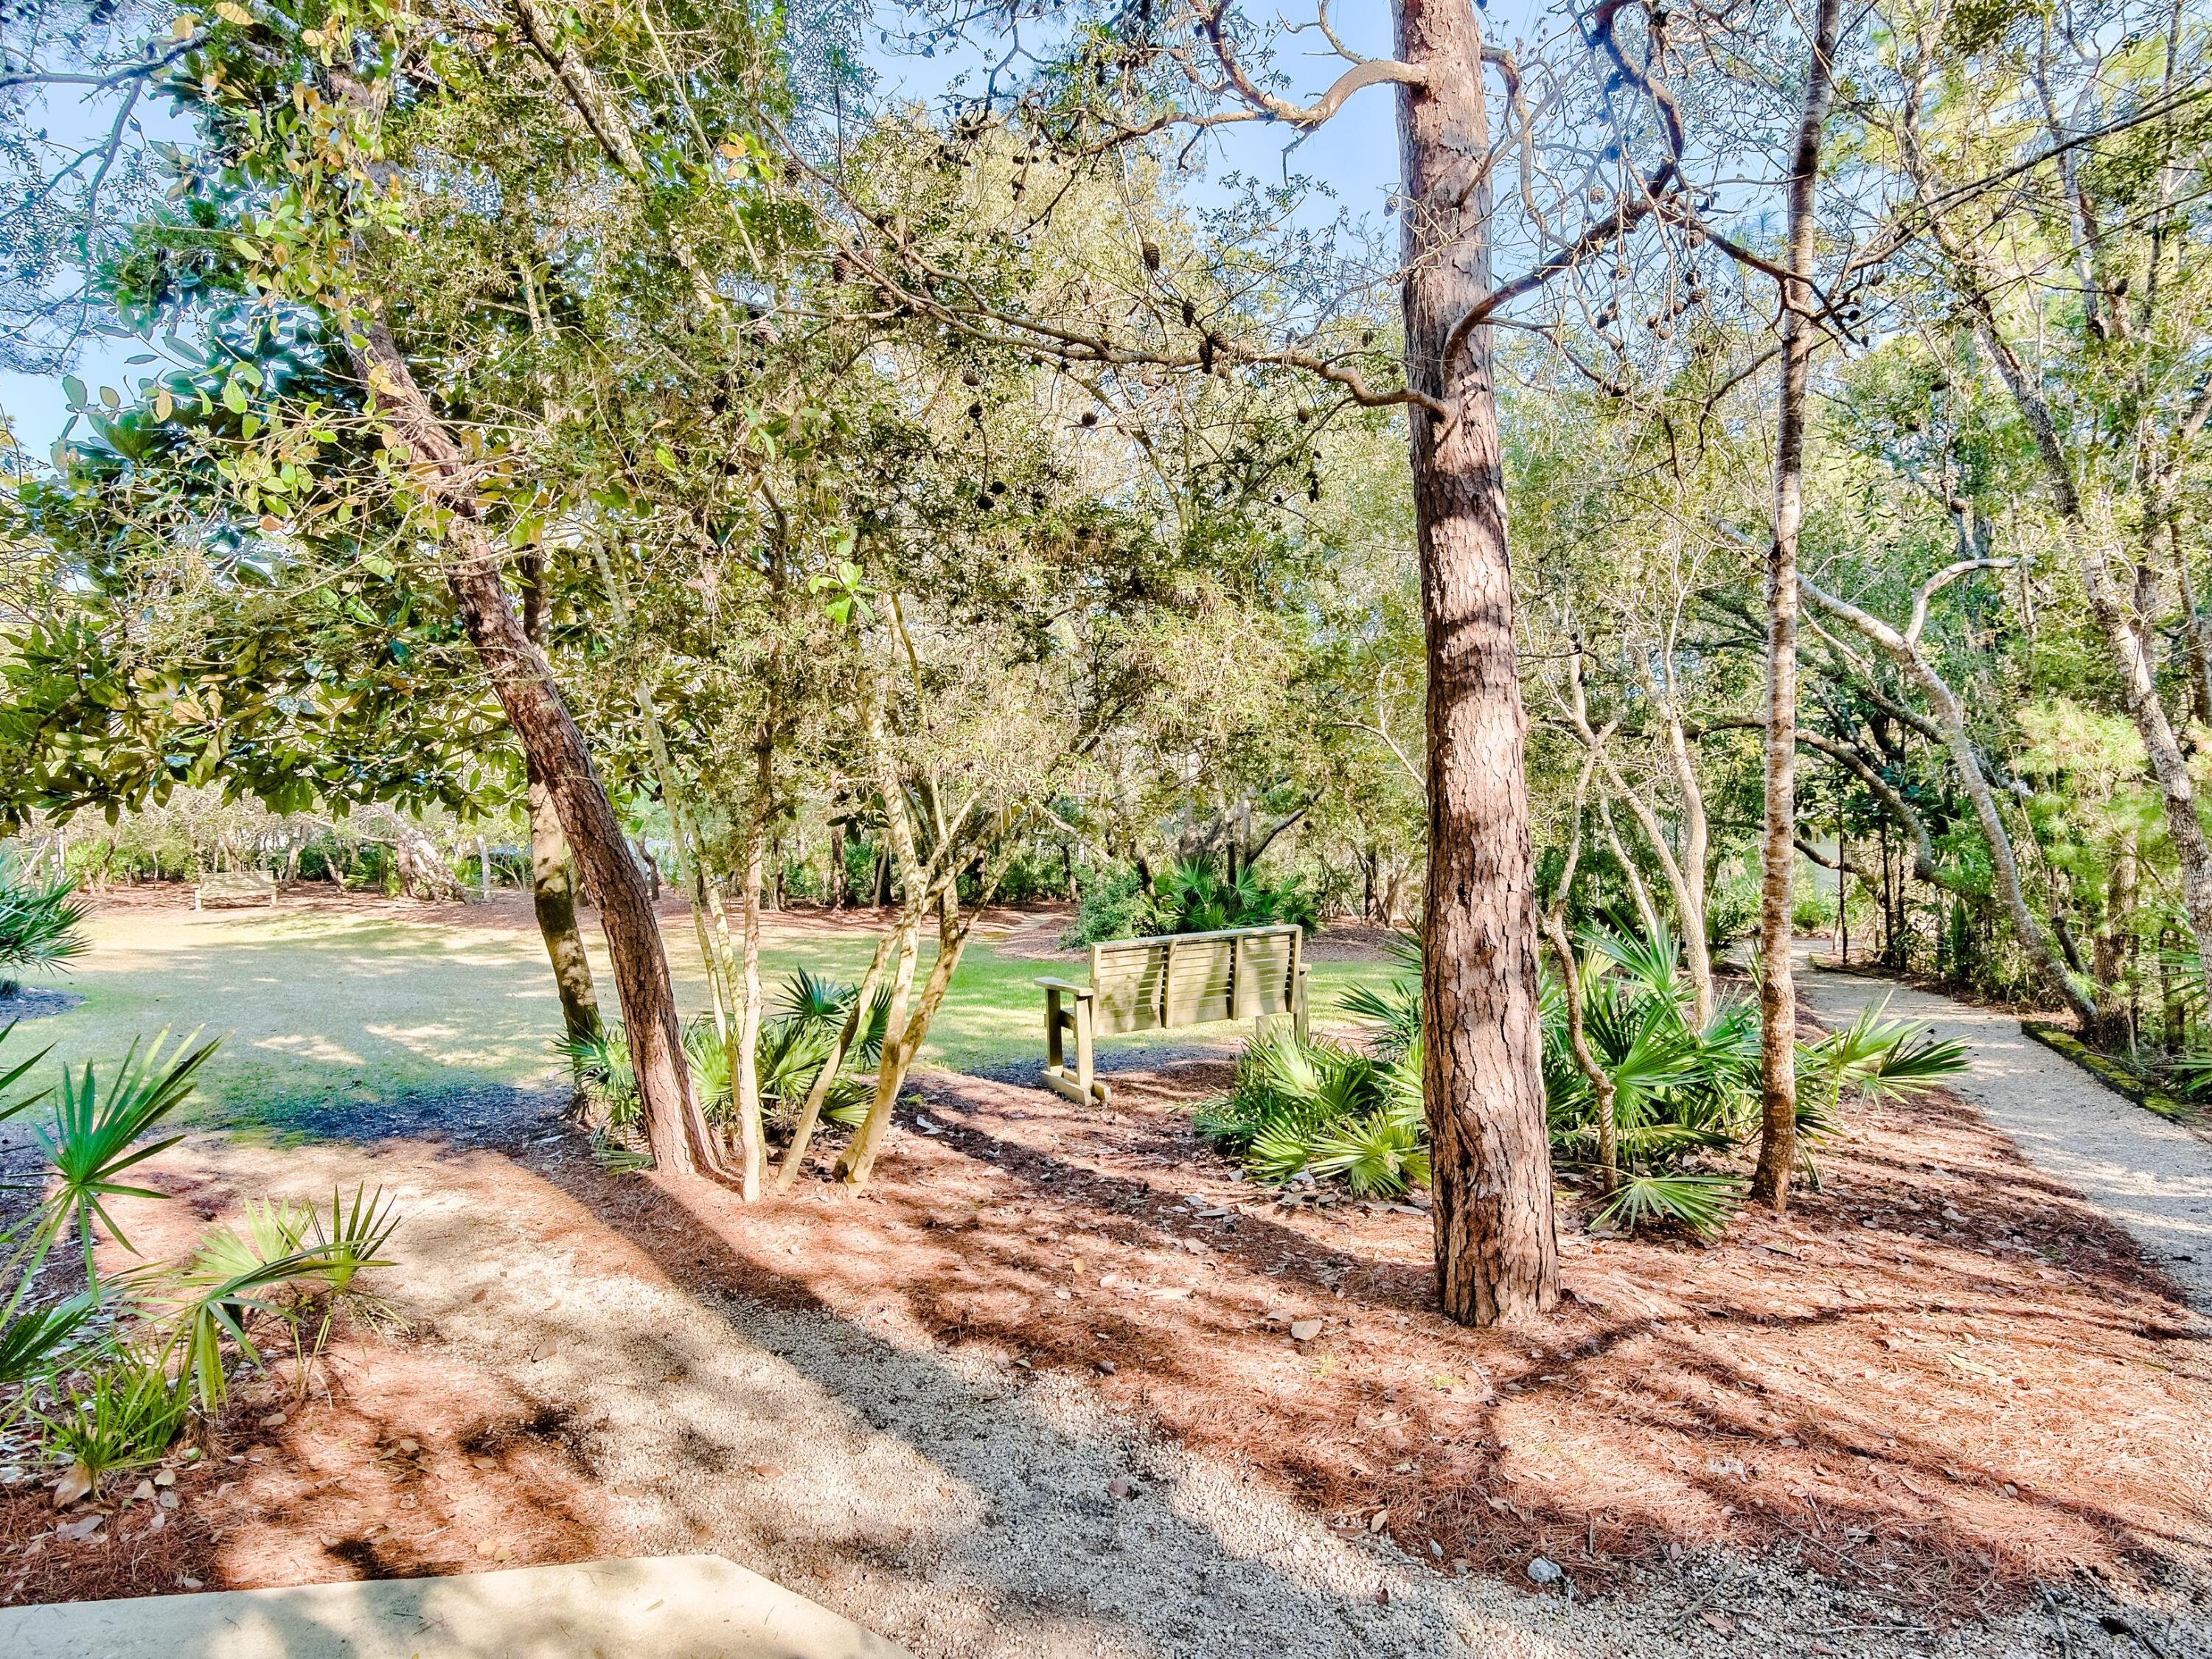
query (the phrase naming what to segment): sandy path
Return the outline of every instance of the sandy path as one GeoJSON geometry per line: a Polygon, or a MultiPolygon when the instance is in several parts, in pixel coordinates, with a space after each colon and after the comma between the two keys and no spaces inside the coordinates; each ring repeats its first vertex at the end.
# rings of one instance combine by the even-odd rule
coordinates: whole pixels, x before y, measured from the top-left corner
{"type": "Polygon", "coordinates": [[[2026,1036],[2014,1016],[1875,978],[1806,968],[1798,981],[1800,994],[1826,1024],[1848,1023],[1867,1005],[1887,1000],[1891,1014],[1927,1023],[1940,1036],[1966,1042],[1973,1056],[1972,1070],[1954,1091],[1981,1109],[2039,1170],[2076,1190],[2126,1231],[2201,1311],[2212,1312],[2212,1143],[2123,1098],[2063,1058],[2026,1036]]]}
{"type": "MultiPolygon", "coordinates": [[[[613,1236],[562,1189],[493,1152],[439,1153],[419,1146],[254,1148],[210,1139],[200,1144],[222,1182],[318,1192],[366,1177],[393,1189],[407,1216],[404,1265],[386,1285],[429,1333],[420,1357],[494,1408],[559,1418],[595,1554],[722,1553],[933,1659],[1392,1659],[1460,1655],[1499,1659],[1686,1659],[1718,1651],[1711,1608],[1729,1608],[1735,1650],[1782,1654],[1997,1656],[2060,1652],[2043,1613],[1936,1633],[1887,1602],[1776,1563],[1695,1555],[1637,1595],[1576,1605],[1477,1577],[1455,1580],[1408,1560],[1382,1540],[1346,1539],[1232,1460],[1148,1439],[1076,1378],[1036,1375],[944,1348],[890,1306],[856,1317],[676,1284],[656,1262],[688,1229],[680,1206],[664,1212],[635,1243],[613,1236]]],[[[2209,1653],[2167,1616],[2156,1620],[2175,1654],[2209,1653]]]]}

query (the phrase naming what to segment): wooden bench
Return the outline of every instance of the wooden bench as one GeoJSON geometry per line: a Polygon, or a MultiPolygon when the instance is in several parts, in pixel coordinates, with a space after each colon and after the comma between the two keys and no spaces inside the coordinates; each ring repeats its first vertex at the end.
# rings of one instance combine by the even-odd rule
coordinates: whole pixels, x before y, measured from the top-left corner
{"type": "Polygon", "coordinates": [[[229,903],[264,903],[273,908],[276,905],[278,890],[276,881],[259,871],[239,871],[212,873],[194,887],[194,911],[203,910],[212,905],[229,903]]]}
{"type": "Polygon", "coordinates": [[[1110,1091],[1094,1073],[1094,1044],[1098,1037],[1249,1018],[1259,1022],[1287,1014],[1301,1040],[1307,1033],[1307,982],[1301,930],[1294,925],[1108,941],[1091,946],[1090,985],[1050,977],[1035,981],[1046,991],[1046,1086],[1079,1103],[1107,1103],[1110,1091]],[[1071,1034],[1074,1050],[1072,1066],[1066,1050],[1071,1034]]]}

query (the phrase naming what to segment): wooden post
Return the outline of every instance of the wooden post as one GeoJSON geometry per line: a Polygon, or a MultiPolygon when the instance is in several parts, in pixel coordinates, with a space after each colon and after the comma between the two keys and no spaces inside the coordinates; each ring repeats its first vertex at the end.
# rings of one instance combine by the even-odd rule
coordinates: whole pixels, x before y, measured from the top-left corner
{"type": "Polygon", "coordinates": [[[1074,1016],[1076,1046],[1076,1085],[1080,1097],[1088,1098],[1101,1095],[1095,1080],[1095,1057],[1092,999],[1087,994],[1075,998],[1074,1016]]]}

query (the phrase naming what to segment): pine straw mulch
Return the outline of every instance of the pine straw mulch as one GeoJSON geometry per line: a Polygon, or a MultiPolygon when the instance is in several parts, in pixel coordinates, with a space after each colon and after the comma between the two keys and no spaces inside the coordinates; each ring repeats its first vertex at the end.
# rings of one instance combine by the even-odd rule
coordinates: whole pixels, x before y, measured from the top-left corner
{"type": "MultiPolygon", "coordinates": [[[[1970,1109],[1950,1101],[1863,1112],[1786,1219],[1746,1214],[1722,1244],[1591,1239],[1562,1217],[1566,1297],[1558,1313],[1513,1331],[1465,1331],[1431,1311],[1429,1218],[1415,1207],[1277,1201],[1196,1141],[1188,1108],[1227,1082],[1224,1064],[1121,1074],[1111,1109],[1083,1110],[1027,1085],[932,1076],[862,1201],[818,1182],[749,1210],[720,1191],[609,1175],[557,1145],[451,1153],[455,1178],[607,1266],[860,1319],[890,1306],[945,1347],[976,1346],[1016,1370],[1075,1372],[1133,1420],[1273,1480],[1344,1531],[1382,1532],[1441,1569],[1519,1573],[1539,1553],[1564,1566],[1585,1592],[1633,1585],[1637,1567],[1698,1547],[1778,1552],[1934,1617],[1992,1613],[2079,1569],[2122,1582],[2204,1582],[2212,1449],[2197,1430],[2212,1406],[2203,1329],[2117,1230],[2033,1171],[1970,1109]]],[[[197,1465],[176,1464],[180,1506],[157,1529],[148,1505],[116,1503],[91,1539],[63,1539],[48,1494],[25,1480],[0,1490],[0,1603],[434,1571],[588,1557],[609,1504],[562,1425],[442,1345],[355,1333],[335,1347],[305,1406],[274,1380],[238,1402],[197,1465]]],[[[174,1253],[228,1190],[185,1174],[164,1235],[134,1239],[155,1256],[174,1253]]]]}
{"type": "Polygon", "coordinates": [[[1599,1590],[1687,1547],[1790,1552],[1812,1569],[1941,1616],[1994,1612],[2079,1569],[2115,1582],[2200,1578],[2212,1554],[2212,1449],[2196,1431],[2212,1404],[2206,1329],[2116,1228],[2035,1171],[1973,1111],[1953,1100],[1862,1111],[1787,1218],[1746,1212],[1722,1244],[1593,1238],[1563,1221],[1565,1303],[1554,1315],[1515,1331],[1466,1331],[1433,1311],[1429,1218],[1414,1207],[1275,1200],[1206,1150],[1189,1128],[1189,1103],[1226,1084],[1220,1064],[1120,1075],[1113,1108],[1084,1111],[1032,1087],[936,1077],[865,1203],[816,1192],[750,1212],[723,1198],[566,1170],[553,1176],[685,1282],[704,1276],[768,1298],[857,1316],[894,1302],[947,1345],[986,1344],[1018,1368],[1079,1370],[1163,1433],[1272,1474],[1344,1530],[1385,1531],[1416,1557],[1515,1576],[1540,1553],[1599,1590]],[[716,1236],[725,1254],[699,1264],[699,1229],[716,1236]]]}

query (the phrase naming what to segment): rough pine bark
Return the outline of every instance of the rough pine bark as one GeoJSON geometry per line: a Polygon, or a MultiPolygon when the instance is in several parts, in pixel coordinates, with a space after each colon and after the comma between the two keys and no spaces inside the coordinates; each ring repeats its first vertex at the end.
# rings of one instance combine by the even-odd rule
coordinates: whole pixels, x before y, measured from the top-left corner
{"type": "Polygon", "coordinates": [[[716,1172],[711,1146],[691,1089],[669,968],[646,882],[547,661],[529,638],[505,588],[501,554],[484,529],[467,459],[415,381],[409,363],[383,323],[368,323],[355,352],[357,368],[375,392],[385,423],[404,447],[416,472],[447,516],[446,575],[466,631],[521,748],[538,769],[556,813],[600,908],[653,1157],[659,1168],[680,1174],[716,1172]]]}
{"type": "Polygon", "coordinates": [[[1441,1308],[1461,1323],[1486,1324],[1547,1310],[1558,1299],[1557,1246],[1540,1063],[1537,909],[1523,770],[1526,726],[1516,670],[1504,492],[1488,328],[1474,328],[1449,362],[1443,353],[1456,322],[1491,289],[1489,143],[1480,31],[1469,0],[1397,0],[1397,57],[1421,71],[1422,84],[1401,88],[1400,118],[1405,192],[1403,301],[1408,384],[1452,412],[1448,422],[1420,406],[1412,408],[1412,457],[1425,632],[1429,864],[1423,974],[1424,1094],[1432,1145],[1435,1244],[1441,1308]]]}
{"type": "Polygon", "coordinates": [[[1819,0],[1788,194],[1789,279],[1783,285],[1780,404],[1776,448],[1774,523],[1767,563],[1768,644],[1768,718],[1765,748],[1759,988],[1762,1022],[1760,1150],[1751,1187],[1753,1198],[1777,1210],[1785,1209],[1796,1156],[1796,1008],[1791,960],[1791,902],[1796,866],[1796,769],[1797,687],[1798,542],[1802,529],[1810,361],[1815,343],[1811,282],[1818,227],[1815,212],[1821,145],[1830,105],[1841,0],[1819,0]]]}

